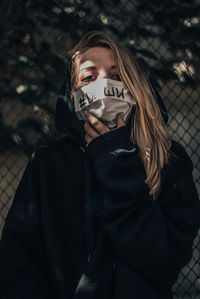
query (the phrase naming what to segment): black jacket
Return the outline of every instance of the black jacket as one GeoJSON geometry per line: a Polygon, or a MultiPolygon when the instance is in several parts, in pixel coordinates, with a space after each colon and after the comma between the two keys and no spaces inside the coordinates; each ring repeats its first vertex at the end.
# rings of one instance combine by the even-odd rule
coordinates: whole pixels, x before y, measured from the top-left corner
{"type": "MultiPolygon", "coordinates": [[[[12,205],[7,216],[0,245],[0,299],[69,299],[73,298],[102,299],[171,299],[171,287],[177,279],[180,269],[189,262],[192,256],[192,245],[200,224],[200,203],[192,176],[192,162],[181,145],[174,141],[171,148],[172,154],[169,163],[162,171],[162,186],[160,195],[155,202],[148,194],[148,188],[144,181],[146,176],[143,165],[138,156],[138,147],[131,143],[129,137],[130,124],[108,132],[96,138],[86,147],[83,123],[76,117],[71,103],[66,95],[68,86],[64,85],[57,102],[56,127],[66,135],[48,144],[39,146],[30,158],[14,197],[12,205]]],[[[160,98],[159,103],[166,123],[167,115],[160,98]]]]}

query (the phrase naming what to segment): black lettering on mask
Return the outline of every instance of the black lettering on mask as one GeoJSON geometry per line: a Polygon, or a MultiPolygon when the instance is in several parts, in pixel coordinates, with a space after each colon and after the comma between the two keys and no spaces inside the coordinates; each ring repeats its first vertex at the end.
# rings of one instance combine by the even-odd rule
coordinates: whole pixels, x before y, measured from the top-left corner
{"type": "Polygon", "coordinates": [[[114,88],[112,86],[112,94],[108,88],[107,93],[106,92],[106,88],[104,88],[104,95],[107,96],[115,96],[114,88]]]}
{"type": "Polygon", "coordinates": [[[81,108],[85,108],[87,106],[87,102],[89,104],[93,102],[94,100],[94,96],[92,93],[90,97],[86,92],[86,94],[81,96],[79,99],[79,103],[81,108]]]}
{"type": "Polygon", "coordinates": [[[116,88],[117,96],[118,98],[122,97],[124,100],[124,88],[121,89],[121,94],[118,90],[118,88],[116,88]]]}
{"type": "Polygon", "coordinates": [[[86,104],[86,99],[85,95],[82,95],[79,99],[79,103],[81,108],[85,108],[86,104]]]}
{"type": "Polygon", "coordinates": [[[124,100],[124,88],[123,88],[119,91],[117,87],[113,88],[115,87],[112,87],[112,93],[108,88],[107,91],[105,87],[104,90],[104,95],[109,97],[110,96],[115,96],[119,98],[122,97],[124,100]]]}
{"type": "Polygon", "coordinates": [[[86,93],[86,94],[88,101],[89,104],[93,102],[95,99],[95,98],[94,94],[90,92],[90,94],[86,93]]]}

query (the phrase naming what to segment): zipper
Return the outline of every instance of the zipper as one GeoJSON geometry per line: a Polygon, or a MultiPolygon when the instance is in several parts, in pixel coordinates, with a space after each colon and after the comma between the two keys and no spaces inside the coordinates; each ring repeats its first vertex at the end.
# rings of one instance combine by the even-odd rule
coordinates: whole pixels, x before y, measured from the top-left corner
{"type": "Polygon", "coordinates": [[[85,142],[86,143],[82,143],[80,147],[80,148],[84,153],[86,150],[86,148],[88,144],[85,142]]]}
{"type": "MultiPolygon", "coordinates": [[[[90,207],[90,202],[89,204],[88,200],[91,196],[90,192],[92,187],[91,188],[90,181],[88,186],[88,182],[86,179],[85,183],[87,183],[86,186],[87,187],[85,191],[86,192],[85,212],[86,220],[86,224],[85,228],[86,232],[86,236],[87,242],[86,240],[87,246],[87,254],[86,259],[88,263],[90,263],[94,252],[95,251],[95,247],[93,237],[94,237],[92,232],[90,230],[92,221],[91,216],[91,211],[89,211],[90,207]]],[[[88,174],[90,178],[90,172],[88,172],[88,163],[89,161],[87,155],[84,155],[84,163],[85,175],[88,179],[88,174]]],[[[86,152],[86,143],[83,143],[79,145],[79,147],[81,151],[86,152]]]]}
{"type": "Polygon", "coordinates": [[[88,258],[88,263],[90,263],[91,259],[92,253],[89,253],[88,258]]]}
{"type": "Polygon", "coordinates": [[[88,255],[88,263],[90,263],[94,252],[95,250],[95,248],[93,248],[88,255]]]}
{"type": "Polygon", "coordinates": [[[81,146],[80,145],[80,149],[84,152],[85,152],[85,148],[81,146]]]}

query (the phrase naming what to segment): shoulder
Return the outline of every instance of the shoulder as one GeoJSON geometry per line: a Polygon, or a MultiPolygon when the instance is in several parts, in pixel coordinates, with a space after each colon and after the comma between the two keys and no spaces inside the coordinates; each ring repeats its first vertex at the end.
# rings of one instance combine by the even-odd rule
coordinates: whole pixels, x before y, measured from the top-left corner
{"type": "Polygon", "coordinates": [[[174,140],[172,140],[172,142],[170,150],[169,165],[170,163],[172,164],[177,167],[178,167],[179,171],[181,171],[183,172],[187,170],[193,170],[193,164],[191,159],[185,149],[181,144],[174,140]]]}
{"type": "Polygon", "coordinates": [[[193,165],[192,161],[185,149],[181,144],[174,140],[172,140],[171,149],[170,147],[169,153],[169,157],[168,162],[164,167],[162,170],[161,174],[162,180],[162,185],[169,186],[174,184],[182,178],[187,176],[188,173],[192,178],[193,165]]]}
{"type": "Polygon", "coordinates": [[[158,200],[160,200],[163,204],[167,204],[171,205],[178,200],[186,200],[191,202],[195,201],[199,198],[196,187],[194,181],[192,172],[193,170],[193,164],[188,154],[183,146],[179,143],[173,140],[170,150],[170,156],[168,162],[162,170],[161,175],[161,189],[160,196],[158,196],[158,200]]]}

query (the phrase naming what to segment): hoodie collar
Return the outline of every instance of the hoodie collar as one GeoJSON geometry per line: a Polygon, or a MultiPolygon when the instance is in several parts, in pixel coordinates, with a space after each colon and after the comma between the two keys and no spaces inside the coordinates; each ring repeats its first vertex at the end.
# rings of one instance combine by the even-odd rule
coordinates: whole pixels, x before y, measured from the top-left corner
{"type": "Polygon", "coordinates": [[[55,126],[58,131],[65,134],[67,136],[80,146],[85,147],[86,143],[85,138],[84,122],[79,120],[77,116],[76,115],[74,107],[69,97],[69,82],[66,80],[63,84],[59,92],[57,99],[56,105],[55,126]]]}
{"type": "MultiPolygon", "coordinates": [[[[63,133],[80,146],[78,147],[86,148],[85,132],[84,125],[84,121],[79,120],[76,115],[74,107],[69,97],[70,91],[70,83],[68,78],[63,84],[59,92],[57,99],[56,105],[55,126],[59,132],[63,133]]],[[[165,107],[160,95],[151,81],[151,85],[156,98],[157,102],[160,108],[163,119],[167,126],[168,120],[168,115],[165,107]]],[[[132,118],[135,109],[133,109],[127,123],[127,126],[130,133],[132,118]]]]}

